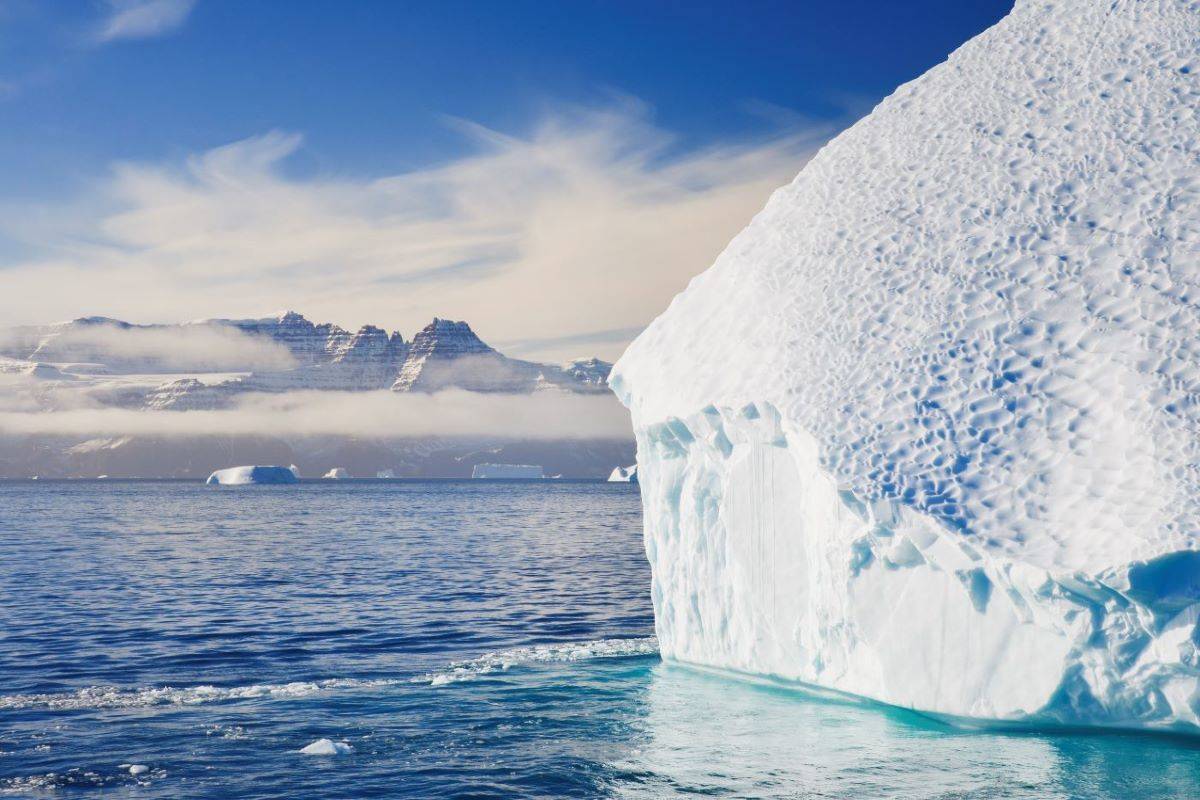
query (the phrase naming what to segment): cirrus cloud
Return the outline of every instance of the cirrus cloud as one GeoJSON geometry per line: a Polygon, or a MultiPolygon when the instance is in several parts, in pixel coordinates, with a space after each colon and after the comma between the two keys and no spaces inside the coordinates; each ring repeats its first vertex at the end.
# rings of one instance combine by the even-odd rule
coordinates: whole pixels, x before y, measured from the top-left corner
{"type": "Polygon", "coordinates": [[[125,39],[149,38],[163,35],[182,26],[194,7],[197,0],[109,0],[109,13],[94,36],[98,42],[104,43],[125,39]]]}
{"type": "Polygon", "coordinates": [[[271,131],[166,163],[118,163],[86,196],[58,207],[9,216],[8,234],[38,254],[0,268],[0,314],[23,323],[95,313],[135,320],[169,321],[206,316],[249,316],[284,306],[352,328],[370,322],[411,333],[434,316],[467,319],[488,341],[520,343],[522,352],[543,359],[595,354],[612,358],[696,274],[704,269],[777,187],[789,180],[833,130],[827,125],[804,126],[760,139],[684,150],[675,136],[652,124],[647,107],[628,98],[600,108],[575,108],[548,115],[524,135],[505,134],[460,120],[449,121],[470,142],[468,153],[447,163],[400,174],[362,178],[331,174],[295,177],[288,160],[304,146],[301,134],[271,131]]]}

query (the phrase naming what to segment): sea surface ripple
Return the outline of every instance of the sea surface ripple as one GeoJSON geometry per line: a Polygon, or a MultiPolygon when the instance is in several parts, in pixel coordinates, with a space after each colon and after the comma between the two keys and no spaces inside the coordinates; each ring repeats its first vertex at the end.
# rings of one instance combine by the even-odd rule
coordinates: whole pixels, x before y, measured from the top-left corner
{"type": "Polygon", "coordinates": [[[307,482],[291,487],[208,487],[192,482],[0,482],[0,794],[25,797],[102,796],[147,798],[656,797],[1147,798],[1200,796],[1200,751],[1193,742],[1150,735],[966,732],[896,710],[811,696],[793,687],[747,682],[662,663],[657,656],[637,486],[604,483],[401,481],[307,482]],[[326,738],[333,755],[307,755],[300,750],[326,738]]]}

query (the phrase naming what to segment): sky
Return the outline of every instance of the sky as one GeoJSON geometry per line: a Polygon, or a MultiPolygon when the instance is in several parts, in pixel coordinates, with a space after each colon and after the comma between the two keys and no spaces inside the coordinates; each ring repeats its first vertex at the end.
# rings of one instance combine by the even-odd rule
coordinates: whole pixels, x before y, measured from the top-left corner
{"type": "Polygon", "coordinates": [[[511,355],[552,360],[594,355],[611,359],[699,272],[824,142],[1008,12],[1011,3],[988,0],[660,2],[609,0],[466,2],[166,0],[0,0],[0,319],[19,325],[103,314],[142,323],[269,315],[288,308],[353,329],[369,322],[411,335],[435,316],[467,320],[485,340],[511,355]]]}

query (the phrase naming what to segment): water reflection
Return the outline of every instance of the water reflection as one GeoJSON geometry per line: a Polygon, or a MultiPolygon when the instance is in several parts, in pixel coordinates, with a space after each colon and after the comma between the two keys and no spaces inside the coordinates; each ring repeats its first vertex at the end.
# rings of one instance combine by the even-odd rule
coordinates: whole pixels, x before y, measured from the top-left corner
{"type": "Polygon", "coordinates": [[[683,667],[659,664],[651,668],[632,748],[613,768],[624,777],[614,789],[616,797],[658,797],[679,793],[743,797],[1033,798],[1200,797],[1200,751],[1190,742],[1165,737],[1109,734],[1047,735],[960,731],[906,712],[814,696],[788,688],[744,682],[683,667]]]}

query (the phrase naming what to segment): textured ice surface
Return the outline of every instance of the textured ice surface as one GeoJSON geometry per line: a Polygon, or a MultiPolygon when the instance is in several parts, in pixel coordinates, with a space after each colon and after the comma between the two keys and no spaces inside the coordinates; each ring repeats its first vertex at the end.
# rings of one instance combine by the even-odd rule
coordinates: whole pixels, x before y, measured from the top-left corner
{"type": "Polygon", "coordinates": [[[205,483],[212,484],[233,485],[256,484],[288,484],[297,482],[296,473],[290,467],[274,466],[240,466],[216,470],[209,477],[205,483]]]}
{"type": "Polygon", "coordinates": [[[801,680],[929,712],[973,718],[1199,730],[1197,620],[1200,609],[1200,170],[1200,3],[1171,0],[1022,0],[1004,21],[971,41],[829,144],[629,348],[610,381],[634,414],[659,643],[664,657],[801,680]]]}

